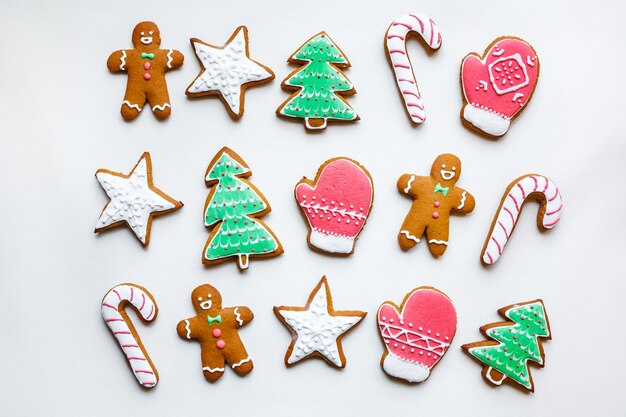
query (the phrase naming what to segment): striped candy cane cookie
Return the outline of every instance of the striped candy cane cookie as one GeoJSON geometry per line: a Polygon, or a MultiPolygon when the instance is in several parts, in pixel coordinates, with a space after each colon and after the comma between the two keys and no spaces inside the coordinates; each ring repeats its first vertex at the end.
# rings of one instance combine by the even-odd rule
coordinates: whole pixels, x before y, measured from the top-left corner
{"type": "Polygon", "coordinates": [[[482,262],[487,265],[494,264],[500,257],[508,240],[510,239],[524,204],[530,199],[538,201],[540,205],[537,218],[537,226],[542,232],[551,229],[559,222],[563,207],[562,198],[558,188],[555,183],[546,177],[538,174],[528,174],[516,179],[507,187],[493,221],[488,235],[485,241],[481,255],[482,262]]]}
{"type": "Polygon", "coordinates": [[[139,313],[142,319],[147,322],[154,320],[158,312],[158,308],[154,299],[148,290],[135,284],[120,284],[111,289],[103,299],[101,307],[103,319],[116,338],[125,354],[133,372],[139,383],[146,388],[153,388],[158,383],[158,373],[147,352],[133,324],[124,309],[130,303],[139,313]]]}
{"type": "Polygon", "coordinates": [[[421,36],[430,49],[436,50],[441,46],[442,40],[441,34],[432,19],[425,15],[413,13],[398,17],[390,26],[385,36],[385,50],[389,61],[392,68],[408,114],[413,123],[420,124],[425,120],[425,112],[423,103],[415,77],[412,65],[407,53],[406,44],[407,37],[415,33],[421,36]]]}

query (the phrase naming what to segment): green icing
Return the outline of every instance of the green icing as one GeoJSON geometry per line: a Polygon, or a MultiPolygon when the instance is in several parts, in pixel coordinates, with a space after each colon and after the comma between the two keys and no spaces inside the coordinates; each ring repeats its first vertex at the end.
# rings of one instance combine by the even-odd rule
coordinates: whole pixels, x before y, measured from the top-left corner
{"type": "Polygon", "coordinates": [[[211,226],[219,223],[218,230],[209,242],[204,256],[208,261],[231,256],[238,256],[241,267],[247,266],[247,261],[241,258],[245,255],[269,253],[278,249],[278,244],[266,227],[257,220],[248,216],[261,212],[267,208],[267,204],[263,199],[249,183],[237,177],[248,172],[246,168],[225,152],[209,170],[206,180],[219,182],[215,185],[214,192],[205,212],[205,226],[211,226]]]}
{"type": "Polygon", "coordinates": [[[308,64],[285,81],[286,85],[301,88],[301,91],[280,109],[281,114],[301,118],[315,118],[345,120],[354,120],[357,116],[353,109],[334,93],[352,90],[354,85],[332,64],[342,64],[349,65],[349,63],[327,35],[322,33],[311,39],[297,52],[293,55],[292,59],[308,61],[308,64]]]}
{"type": "Polygon", "coordinates": [[[207,318],[208,324],[210,325],[214,322],[218,323],[222,323],[222,320],[221,315],[215,316],[217,317],[212,317],[208,315],[207,318]]]}
{"type": "Polygon", "coordinates": [[[487,331],[488,336],[500,342],[498,345],[469,348],[469,353],[476,358],[527,388],[531,390],[531,385],[527,361],[531,360],[543,364],[539,344],[538,337],[549,337],[549,333],[543,304],[538,302],[513,307],[505,312],[505,316],[516,323],[512,325],[492,328],[487,331]]]}

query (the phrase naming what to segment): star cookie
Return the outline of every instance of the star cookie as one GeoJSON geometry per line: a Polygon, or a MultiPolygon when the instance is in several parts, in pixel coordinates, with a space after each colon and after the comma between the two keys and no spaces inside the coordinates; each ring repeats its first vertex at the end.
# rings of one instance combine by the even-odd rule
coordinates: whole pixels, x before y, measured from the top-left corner
{"type": "Polygon", "coordinates": [[[230,116],[235,120],[242,118],[244,111],[244,95],[246,88],[271,81],[274,77],[274,73],[267,67],[249,58],[248,35],[247,26],[239,26],[224,46],[220,47],[208,44],[196,38],[190,39],[196,55],[203,69],[186,91],[187,96],[191,97],[213,95],[218,95],[225,105],[230,116]]]}
{"type": "Polygon", "coordinates": [[[145,247],[149,245],[151,225],[153,216],[163,214],[178,209],[183,206],[182,202],[173,199],[153,185],[150,153],[145,152],[133,169],[128,175],[103,169],[99,169],[96,173],[96,178],[110,199],[103,209],[95,228],[96,233],[116,227],[126,222],[145,247]]]}
{"type": "Polygon", "coordinates": [[[359,311],[334,311],[332,298],[326,277],[322,278],[312,292],[305,307],[288,307],[284,306],[274,307],[274,312],[277,317],[292,333],[292,341],[285,355],[285,364],[289,367],[307,358],[316,356],[324,359],[330,364],[340,368],[345,368],[346,362],[341,342],[341,338],[355,326],[359,324],[367,313],[359,311]]]}

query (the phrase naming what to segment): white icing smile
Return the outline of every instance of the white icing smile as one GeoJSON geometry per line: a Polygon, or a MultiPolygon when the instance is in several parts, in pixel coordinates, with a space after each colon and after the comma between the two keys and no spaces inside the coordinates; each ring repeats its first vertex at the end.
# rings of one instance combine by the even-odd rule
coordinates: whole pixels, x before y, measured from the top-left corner
{"type": "Polygon", "coordinates": [[[456,174],[455,172],[442,169],[441,171],[440,169],[440,174],[442,179],[448,181],[446,180],[450,180],[454,178],[456,174]]]}
{"type": "Polygon", "coordinates": [[[140,40],[142,44],[147,45],[151,44],[153,40],[153,37],[151,36],[140,37],[142,38],[140,40]]]}
{"type": "Polygon", "coordinates": [[[208,300],[201,303],[200,302],[200,307],[204,310],[208,310],[210,309],[212,305],[212,301],[210,300],[208,300]]]}

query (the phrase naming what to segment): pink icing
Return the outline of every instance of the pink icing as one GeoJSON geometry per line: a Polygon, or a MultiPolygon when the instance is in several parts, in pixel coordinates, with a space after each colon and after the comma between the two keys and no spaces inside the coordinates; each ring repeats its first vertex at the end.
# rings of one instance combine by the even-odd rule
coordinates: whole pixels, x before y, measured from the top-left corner
{"type": "Polygon", "coordinates": [[[145,62],[144,64],[144,68],[146,71],[150,69],[151,66],[150,62],[145,62]]]}
{"type": "Polygon", "coordinates": [[[217,338],[221,336],[222,333],[221,330],[216,328],[217,329],[213,329],[212,333],[213,337],[217,338]]]}
{"type": "Polygon", "coordinates": [[[435,220],[436,219],[439,217],[439,213],[437,212],[433,212],[432,216],[435,220]]]}
{"type": "Polygon", "coordinates": [[[490,48],[484,60],[473,54],[464,58],[461,68],[462,78],[462,87],[466,102],[477,107],[482,107],[508,119],[512,117],[522,109],[530,97],[537,82],[539,70],[539,61],[530,45],[521,40],[512,38],[504,38],[490,48]]]}
{"type": "Polygon", "coordinates": [[[223,349],[226,345],[225,341],[223,340],[218,340],[216,343],[217,348],[219,349],[223,349]]]}
{"type": "Polygon", "coordinates": [[[434,203],[434,207],[438,207],[440,206],[440,202],[439,201],[435,201],[434,203]]]}
{"type": "Polygon", "coordinates": [[[145,80],[149,80],[151,79],[151,75],[149,73],[145,73],[143,77],[144,77],[145,80]]]}
{"type": "Polygon", "coordinates": [[[378,312],[378,324],[388,352],[405,360],[422,364],[430,369],[440,360],[447,350],[456,332],[457,318],[455,308],[447,296],[435,290],[428,288],[418,288],[413,291],[404,304],[400,315],[394,305],[387,303],[382,304],[378,312]]]}
{"type": "Polygon", "coordinates": [[[297,185],[295,190],[296,198],[313,229],[340,236],[356,237],[363,227],[371,207],[373,196],[373,187],[369,177],[358,165],[346,159],[338,159],[325,166],[314,187],[304,183],[297,185]]]}

